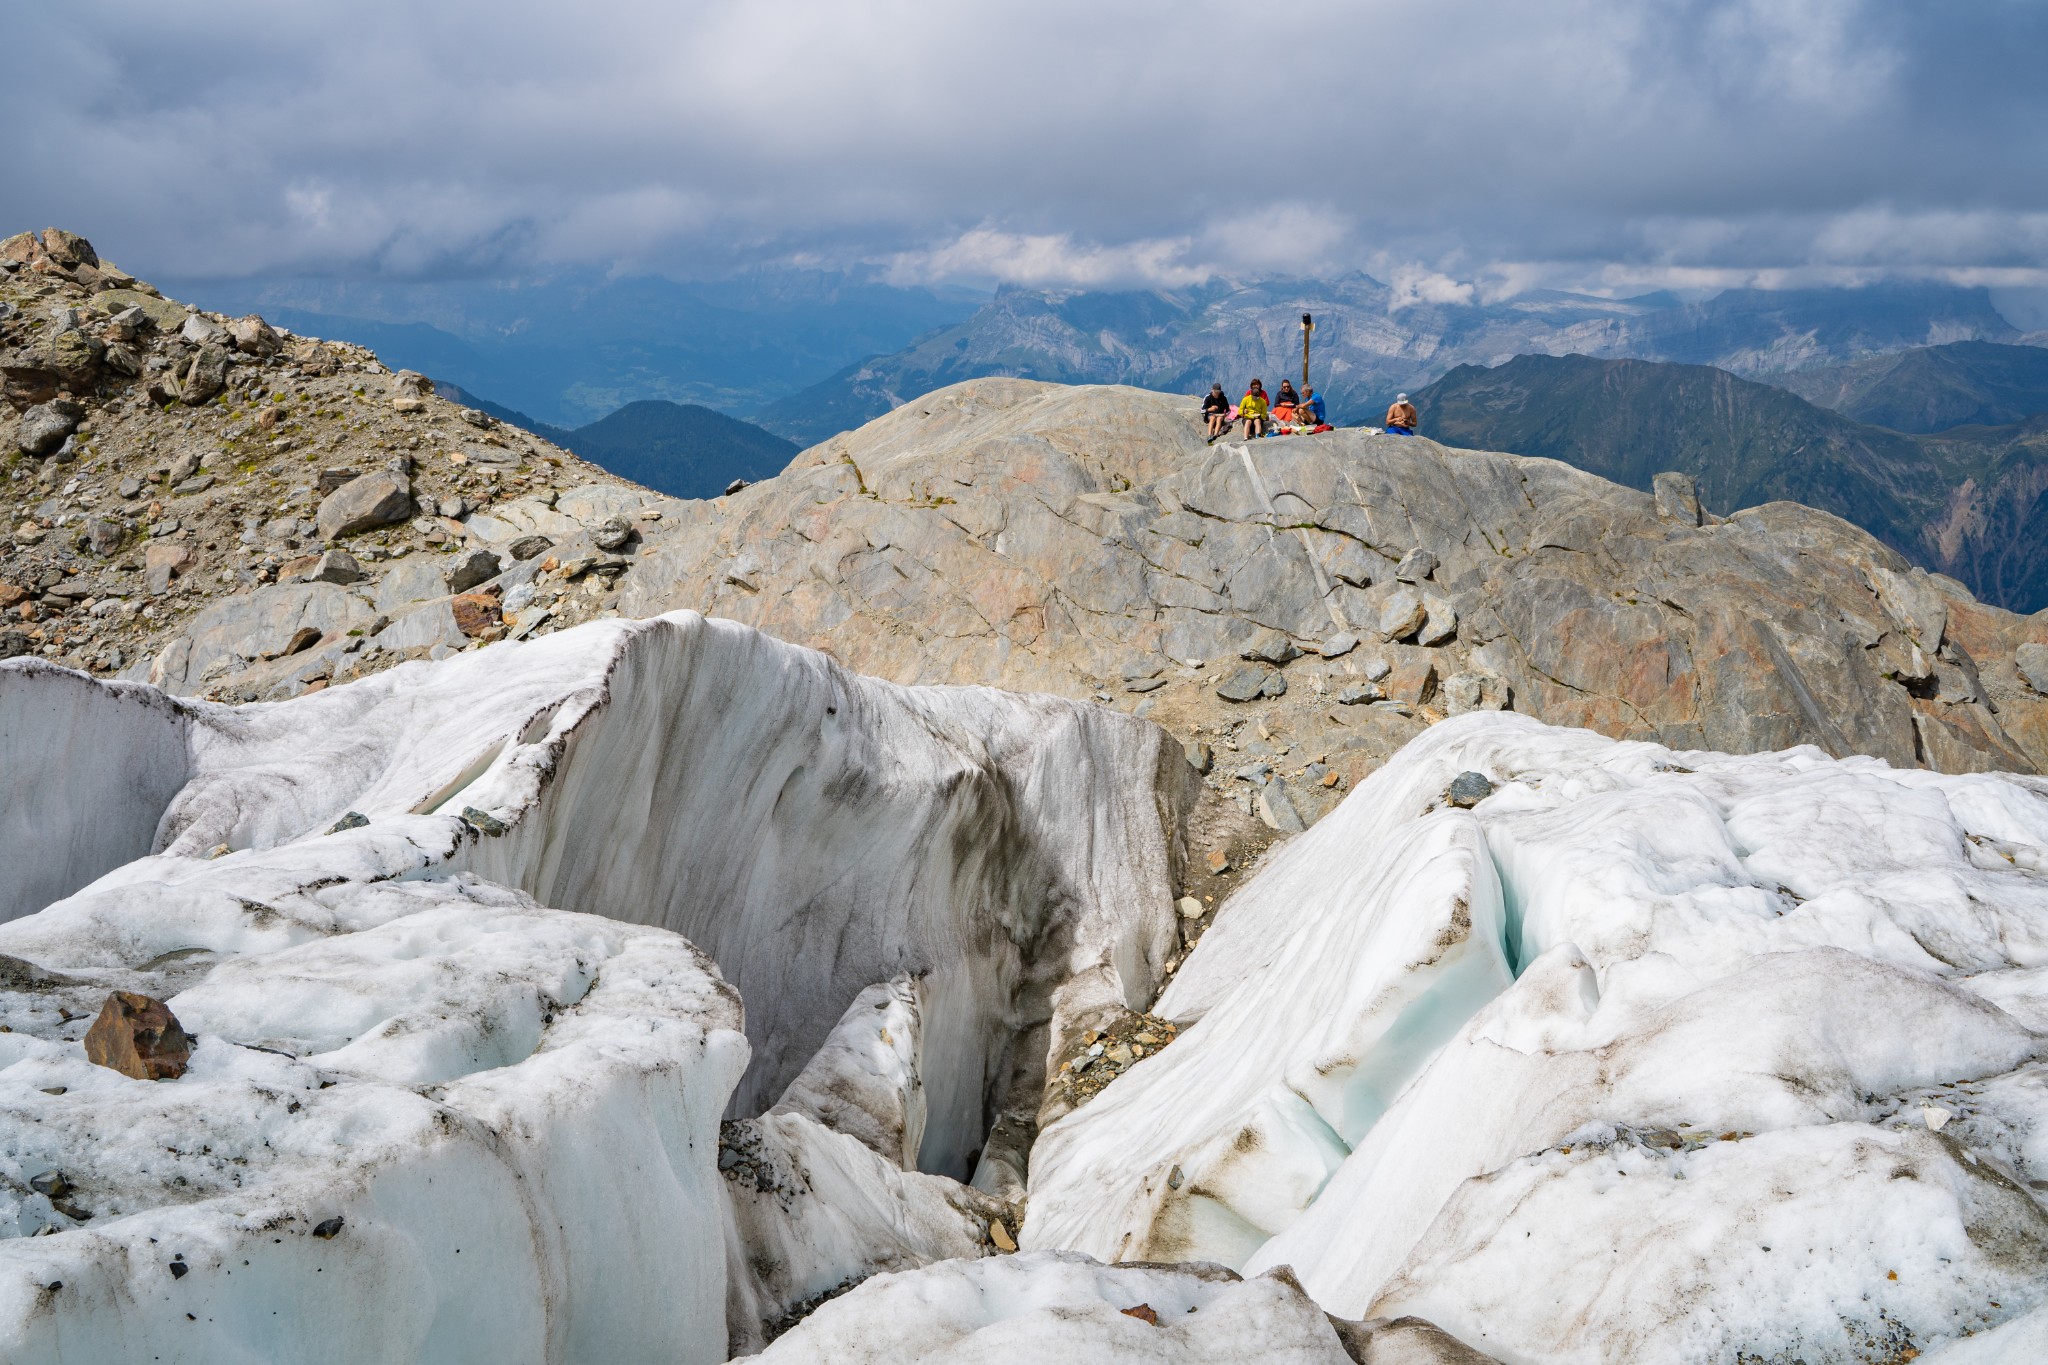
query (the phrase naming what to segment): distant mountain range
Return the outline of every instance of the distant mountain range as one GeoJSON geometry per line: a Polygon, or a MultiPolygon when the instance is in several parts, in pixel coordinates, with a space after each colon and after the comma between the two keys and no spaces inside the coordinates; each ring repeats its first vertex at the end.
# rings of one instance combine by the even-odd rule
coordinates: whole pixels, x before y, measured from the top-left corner
{"type": "Polygon", "coordinates": [[[2006,425],[2048,410],[2048,347],[1968,341],[1875,356],[1841,365],[1772,376],[1771,383],[1859,421],[1907,432],[1934,432],[1965,425],[2006,425]]]}
{"type": "Polygon", "coordinates": [[[1709,365],[1758,376],[1847,362],[1880,353],[1960,340],[2009,341],[2019,336],[1982,290],[1921,283],[1824,290],[1731,290],[1696,304],[1659,294],[1617,300],[1544,291],[1493,304],[1404,304],[1389,286],[1360,273],[1330,281],[1215,282],[1185,291],[1075,292],[1005,289],[969,317],[939,328],[894,354],[867,359],[755,413],[760,424],[809,444],[861,423],[932,389],[978,376],[1005,375],[1061,382],[1114,382],[1196,394],[1218,379],[1236,393],[1250,377],[1299,376],[1302,313],[1316,317],[1310,375],[1340,420],[1374,419],[1398,390],[1415,389],[1461,364],[1492,365],[1526,353],[1623,356],[1709,365]]]}
{"type": "MultiPolygon", "coordinates": [[[[1414,395],[1425,434],[1447,444],[1552,457],[1643,490],[1660,470],[1681,470],[1697,479],[1704,503],[1718,514],[1782,498],[1824,509],[1862,526],[1913,560],[1963,581],[1981,598],[2022,612],[2048,607],[2048,412],[2000,425],[1961,425],[1937,432],[1904,432],[1855,420],[1781,389],[1710,367],[1647,361],[1524,355],[1496,367],[1460,366],[1414,395]]],[[[1941,346],[1888,357],[1892,381],[1835,381],[1827,390],[1858,410],[1925,416],[1938,410],[2005,412],[2024,390],[2018,379],[2034,358],[2007,354],[2029,348],[1941,346]],[[1950,401],[1958,395],[2000,395],[1987,407],[1950,401]]]]}
{"type": "Polygon", "coordinates": [[[876,272],[767,269],[717,283],[568,273],[538,282],[368,283],[321,280],[173,282],[174,292],[228,313],[256,311],[296,331],[366,344],[390,365],[415,369],[564,429],[576,429],[639,399],[714,407],[807,445],[856,426],[934,388],[971,377],[1010,375],[1068,382],[1118,382],[1193,394],[1217,379],[1236,390],[1252,376],[1299,375],[1302,312],[1316,316],[1311,376],[1341,420],[1376,420],[1396,390],[1415,390],[1461,364],[1495,365],[1519,354],[1581,354],[1706,364],[1754,377],[1804,371],[1831,375],[1845,394],[1869,388],[1876,370],[1853,367],[1873,356],[1956,342],[2010,343],[2020,338],[1983,290],[1924,284],[1785,291],[1733,290],[1693,303],[1662,293],[1620,300],[1542,291],[1491,303],[1414,303],[1374,278],[1227,280],[1176,291],[970,290],[894,285],[876,272]]]}
{"type": "Polygon", "coordinates": [[[642,400],[628,404],[596,422],[572,430],[540,422],[521,412],[480,398],[453,384],[437,383],[438,394],[535,433],[610,472],[672,496],[687,498],[717,497],[735,478],[752,482],[777,475],[799,451],[794,443],[746,422],[699,405],[682,405],[660,400],[642,400]]]}

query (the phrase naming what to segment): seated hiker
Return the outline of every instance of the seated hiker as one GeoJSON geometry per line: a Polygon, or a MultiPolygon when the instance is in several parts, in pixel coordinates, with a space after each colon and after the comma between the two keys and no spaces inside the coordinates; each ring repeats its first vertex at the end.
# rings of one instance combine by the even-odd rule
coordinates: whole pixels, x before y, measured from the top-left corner
{"type": "Polygon", "coordinates": [[[1245,425],[1245,440],[1265,435],[1268,427],[1270,406],[1268,397],[1259,378],[1254,378],[1238,405],[1238,415],[1245,425]]]}
{"type": "Polygon", "coordinates": [[[1203,402],[1202,412],[1206,422],[1208,440],[1213,441],[1225,433],[1232,418],[1231,406],[1220,382],[1214,384],[1203,402]]]}
{"type": "Polygon", "coordinates": [[[1300,399],[1292,385],[1290,380],[1283,379],[1280,388],[1273,398],[1273,403],[1276,408],[1283,404],[1293,407],[1298,406],[1300,399]]]}
{"type": "Polygon", "coordinates": [[[1313,429],[1328,426],[1324,401],[1313,388],[1304,388],[1302,401],[1297,406],[1297,415],[1303,424],[1313,429]]]}
{"type": "Polygon", "coordinates": [[[1413,435],[1418,422],[1418,413],[1405,393],[1400,393],[1388,410],[1385,421],[1385,429],[1388,434],[1401,435],[1413,435]]]}

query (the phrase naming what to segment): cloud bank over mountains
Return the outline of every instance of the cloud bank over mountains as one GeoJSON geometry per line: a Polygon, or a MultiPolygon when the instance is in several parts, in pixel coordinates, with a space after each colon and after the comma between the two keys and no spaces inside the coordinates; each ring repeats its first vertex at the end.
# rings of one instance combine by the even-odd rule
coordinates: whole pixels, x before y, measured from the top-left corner
{"type": "Polygon", "coordinates": [[[38,135],[17,141],[0,208],[7,222],[77,224],[129,268],[176,277],[325,273],[447,279],[576,264],[702,276],[767,262],[875,265],[896,281],[1171,287],[1221,272],[1370,270],[1419,302],[1485,301],[1549,284],[1612,291],[1932,276],[2013,289],[2048,285],[2048,89],[2034,77],[2048,48],[2048,9],[2018,2],[1935,8],[1901,0],[1699,3],[1288,3],[1255,11],[1210,3],[997,1],[969,7],[783,0],[724,5],[617,0],[591,6],[367,1],[342,10],[235,2],[191,8],[86,0],[20,10],[6,21],[15,79],[0,88],[0,112],[38,135]]]}

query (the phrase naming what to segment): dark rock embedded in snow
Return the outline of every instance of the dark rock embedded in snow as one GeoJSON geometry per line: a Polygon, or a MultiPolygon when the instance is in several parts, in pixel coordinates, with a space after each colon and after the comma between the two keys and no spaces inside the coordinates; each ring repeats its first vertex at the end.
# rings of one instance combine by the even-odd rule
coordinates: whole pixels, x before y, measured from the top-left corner
{"type": "Polygon", "coordinates": [[[1494,785],[1485,775],[1472,771],[1460,772],[1447,789],[1447,799],[1452,806],[1460,808],[1470,808],[1493,793],[1494,785]]]}

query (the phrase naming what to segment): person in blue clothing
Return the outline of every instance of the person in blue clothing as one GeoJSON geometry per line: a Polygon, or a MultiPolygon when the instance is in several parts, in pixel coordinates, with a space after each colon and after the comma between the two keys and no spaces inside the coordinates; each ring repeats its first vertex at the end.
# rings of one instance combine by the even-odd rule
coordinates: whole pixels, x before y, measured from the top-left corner
{"type": "Polygon", "coordinates": [[[1297,408],[1297,413],[1303,424],[1311,428],[1327,425],[1327,421],[1324,401],[1313,388],[1304,387],[1303,397],[1297,408]]]}
{"type": "Polygon", "coordinates": [[[1389,434],[1408,436],[1413,435],[1419,419],[1417,411],[1405,393],[1400,393],[1388,410],[1383,428],[1389,434]]]}

